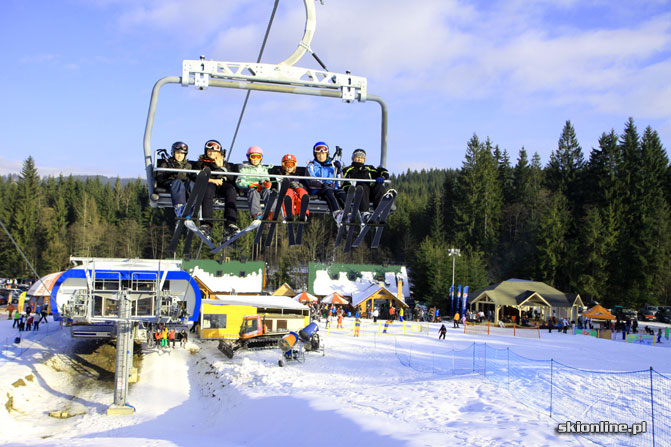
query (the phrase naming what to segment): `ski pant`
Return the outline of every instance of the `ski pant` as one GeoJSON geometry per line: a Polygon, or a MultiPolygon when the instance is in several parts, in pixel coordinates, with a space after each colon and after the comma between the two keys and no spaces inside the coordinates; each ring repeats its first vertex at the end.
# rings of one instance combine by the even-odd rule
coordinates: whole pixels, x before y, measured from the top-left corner
{"type": "MultiPolygon", "coordinates": [[[[254,188],[247,188],[247,191],[245,192],[248,202],[251,216],[254,218],[257,216],[262,214],[261,205],[260,207],[261,201],[265,202],[270,194],[270,189],[261,189],[260,191],[254,188]]],[[[273,204],[267,204],[272,208],[273,204]]],[[[228,201],[226,206],[228,209],[228,201]]]]}
{"type": "Polygon", "coordinates": [[[336,190],[332,188],[324,188],[317,192],[317,196],[321,198],[327,202],[330,212],[332,213],[341,209],[344,204],[346,194],[344,190],[336,190]]]}
{"type": "Polygon", "coordinates": [[[446,335],[446,334],[441,332],[439,336],[439,339],[445,339],[446,335]]]}
{"type": "Polygon", "coordinates": [[[194,184],[193,182],[189,181],[184,181],[180,179],[175,179],[169,182],[166,182],[166,185],[170,191],[173,206],[182,205],[186,204],[187,198],[187,193],[191,194],[194,184]]]}
{"type": "MultiPolygon", "coordinates": [[[[302,197],[307,194],[306,190],[302,188],[298,188],[294,189],[290,188],[287,191],[286,195],[291,198],[292,203],[292,207],[290,215],[295,216],[300,215],[300,206],[302,197]]],[[[285,209],[283,203],[283,210],[286,217],[288,211],[285,209]]],[[[306,210],[306,215],[309,215],[309,210],[306,210]]]]}
{"type": "MultiPolygon", "coordinates": [[[[232,183],[224,181],[220,187],[208,181],[202,204],[202,217],[205,219],[213,219],[214,202],[215,196],[219,195],[224,198],[225,204],[224,218],[226,224],[233,223],[237,223],[237,206],[236,201],[237,193],[236,188],[232,183]]],[[[207,225],[212,225],[212,220],[206,221],[207,225]]]]}
{"type": "Polygon", "coordinates": [[[360,183],[362,186],[362,193],[363,191],[361,202],[359,208],[359,212],[370,212],[370,202],[372,201],[374,209],[376,209],[381,201],[386,191],[384,184],[380,183],[360,183]]]}

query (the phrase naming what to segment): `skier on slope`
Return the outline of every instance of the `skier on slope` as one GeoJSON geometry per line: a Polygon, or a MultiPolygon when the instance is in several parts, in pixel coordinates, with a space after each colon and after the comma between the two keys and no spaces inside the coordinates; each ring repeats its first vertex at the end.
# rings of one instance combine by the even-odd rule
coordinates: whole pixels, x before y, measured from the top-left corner
{"type": "MultiPolygon", "coordinates": [[[[370,203],[372,200],[374,208],[377,208],[386,191],[384,183],[389,177],[388,171],[382,167],[375,168],[374,166],[365,164],[366,158],[366,152],[362,149],[356,149],[352,155],[352,164],[343,170],[343,174],[344,178],[357,179],[375,180],[375,182],[362,182],[355,184],[363,187],[363,194],[359,209],[362,214],[362,221],[366,222],[371,214],[370,209],[370,203]]],[[[349,182],[345,184],[345,190],[352,186],[349,182]]]]}

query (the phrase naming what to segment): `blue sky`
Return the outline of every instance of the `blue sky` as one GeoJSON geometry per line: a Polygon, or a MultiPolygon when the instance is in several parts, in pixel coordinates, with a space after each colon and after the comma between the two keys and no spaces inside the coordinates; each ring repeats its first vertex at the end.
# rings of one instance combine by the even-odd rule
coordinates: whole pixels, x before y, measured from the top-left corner
{"type": "MultiPolygon", "coordinates": [[[[507,150],[514,165],[521,147],[539,154],[546,165],[566,120],[572,121],[586,157],[603,131],[621,132],[628,117],[632,115],[641,133],[648,125],[657,130],[667,150],[671,139],[671,4],[668,0],[554,0],[459,1],[453,0],[325,0],[323,5],[316,1],[317,29],[311,46],[331,71],[368,77],[369,92],[385,99],[390,108],[388,167],[393,172],[425,168],[460,168],[463,162],[467,140],[475,133],[507,150]]],[[[272,8],[273,0],[188,0],[0,0],[0,38],[5,63],[0,71],[2,148],[0,152],[0,175],[20,171],[23,161],[32,154],[41,175],[88,174],[129,177],[143,176],[142,142],[151,90],[158,78],[180,75],[182,59],[206,59],[255,62],[272,8]]],[[[371,164],[379,163],[379,106],[374,102],[347,104],[335,99],[253,92],[230,160],[241,162],[248,145],[260,145],[265,151],[265,163],[278,163],[284,153],[293,152],[304,165],[311,157],[311,146],[319,139],[344,148],[347,161],[355,147],[366,148],[371,164]]],[[[196,158],[208,138],[216,138],[229,148],[245,92],[210,88],[205,92],[170,84],[162,89],[151,146],[168,148],[176,139],[188,142],[191,158],[196,158]]],[[[301,0],[281,0],[262,62],[279,63],[295,49],[303,33],[305,11],[301,0]]],[[[296,66],[320,68],[308,54],[296,66]]]]}

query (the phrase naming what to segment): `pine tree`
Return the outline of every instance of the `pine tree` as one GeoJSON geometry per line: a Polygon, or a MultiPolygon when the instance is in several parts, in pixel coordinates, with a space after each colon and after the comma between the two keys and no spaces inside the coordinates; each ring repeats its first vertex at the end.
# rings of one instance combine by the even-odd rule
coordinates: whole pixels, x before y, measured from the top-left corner
{"type": "MultiPolygon", "coordinates": [[[[34,266],[38,264],[40,253],[40,212],[43,206],[39,176],[33,159],[30,155],[24,162],[23,167],[16,185],[16,197],[13,205],[9,229],[31,264],[34,266]]],[[[32,277],[34,274],[18,252],[12,257],[20,267],[20,276],[32,277]]]]}

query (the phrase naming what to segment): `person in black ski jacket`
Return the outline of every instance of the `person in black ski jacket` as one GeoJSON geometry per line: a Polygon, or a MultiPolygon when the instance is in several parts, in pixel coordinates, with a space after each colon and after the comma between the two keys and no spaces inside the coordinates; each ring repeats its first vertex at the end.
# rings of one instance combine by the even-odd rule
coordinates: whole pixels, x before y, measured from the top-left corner
{"type": "MultiPolygon", "coordinates": [[[[204,222],[200,229],[201,232],[211,239],[212,235],[212,227],[213,209],[215,196],[223,197],[225,202],[224,221],[224,238],[239,231],[237,224],[237,207],[236,202],[237,194],[234,177],[230,176],[212,175],[208,182],[203,199],[202,206],[202,215],[204,222]]],[[[220,143],[216,140],[209,140],[205,143],[204,154],[200,156],[196,164],[196,169],[201,170],[207,166],[213,172],[234,172],[234,168],[225,161],[225,152],[220,143]]]]}
{"type": "MultiPolygon", "coordinates": [[[[365,164],[366,156],[366,152],[362,149],[357,149],[353,152],[352,159],[352,164],[344,169],[343,174],[344,178],[375,180],[375,182],[361,182],[357,184],[363,187],[363,194],[359,210],[362,214],[362,221],[366,222],[370,214],[370,203],[372,200],[374,208],[377,208],[386,191],[384,183],[389,177],[388,171],[382,167],[375,168],[374,166],[365,164]]],[[[345,189],[356,185],[346,182],[345,189]]]]}
{"type": "MultiPolygon", "coordinates": [[[[177,217],[181,217],[183,209],[187,200],[187,195],[191,193],[194,183],[193,184],[194,175],[186,172],[177,172],[157,171],[156,178],[157,185],[170,191],[172,203],[177,217]]],[[[178,141],[173,144],[171,150],[171,157],[158,160],[157,167],[162,168],[185,169],[193,169],[193,163],[186,159],[188,152],[188,146],[185,142],[178,141]]]]}

